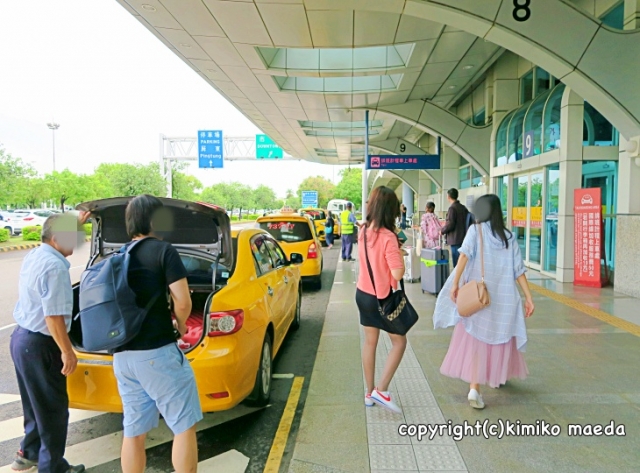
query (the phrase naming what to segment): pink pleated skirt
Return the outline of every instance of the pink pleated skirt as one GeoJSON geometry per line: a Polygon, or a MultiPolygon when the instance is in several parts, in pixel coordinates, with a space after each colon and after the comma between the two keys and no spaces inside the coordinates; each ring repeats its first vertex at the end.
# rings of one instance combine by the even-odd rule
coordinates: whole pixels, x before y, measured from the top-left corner
{"type": "Polygon", "coordinates": [[[522,353],[518,351],[515,337],[505,344],[492,345],[478,340],[466,332],[463,323],[458,323],[454,329],[449,348],[439,371],[446,376],[460,379],[471,384],[489,385],[494,388],[498,387],[513,378],[525,379],[528,374],[528,370],[522,353]]]}

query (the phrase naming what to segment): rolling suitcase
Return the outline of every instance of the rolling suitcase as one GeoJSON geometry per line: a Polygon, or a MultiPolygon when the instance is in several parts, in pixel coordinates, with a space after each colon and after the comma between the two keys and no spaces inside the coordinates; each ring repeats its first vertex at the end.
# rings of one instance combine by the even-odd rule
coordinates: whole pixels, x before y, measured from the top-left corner
{"type": "Polygon", "coordinates": [[[439,249],[422,249],[421,254],[421,287],[424,294],[426,292],[438,295],[449,276],[449,250],[439,249]]]}
{"type": "MultiPolygon", "coordinates": [[[[403,278],[405,282],[412,283],[418,282],[421,278],[421,258],[418,254],[415,247],[416,246],[408,246],[404,248],[408,254],[404,256],[405,272],[403,278]]],[[[414,231],[412,237],[412,241],[413,245],[415,245],[417,241],[416,236],[414,231]]]]}

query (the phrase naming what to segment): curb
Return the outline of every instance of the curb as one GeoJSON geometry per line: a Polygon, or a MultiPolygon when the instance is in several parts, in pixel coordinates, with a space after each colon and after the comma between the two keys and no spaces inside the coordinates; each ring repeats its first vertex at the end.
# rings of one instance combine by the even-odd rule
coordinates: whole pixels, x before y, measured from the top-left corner
{"type": "MultiPolygon", "coordinates": [[[[10,246],[0,247],[0,253],[2,253],[14,251],[18,251],[32,249],[39,247],[41,244],[41,242],[36,242],[34,243],[29,243],[17,245],[10,246]]],[[[85,242],[89,243],[91,240],[86,238],[85,242]]]]}

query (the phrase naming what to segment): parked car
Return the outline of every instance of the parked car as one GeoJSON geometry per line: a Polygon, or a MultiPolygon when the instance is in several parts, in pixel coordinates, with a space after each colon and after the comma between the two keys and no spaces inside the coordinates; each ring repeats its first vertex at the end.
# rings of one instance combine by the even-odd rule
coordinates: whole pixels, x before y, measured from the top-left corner
{"type": "Polygon", "coordinates": [[[46,220],[52,213],[47,210],[16,210],[12,215],[12,219],[14,226],[14,230],[15,234],[21,234],[24,227],[37,226],[42,226],[46,220]]]}
{"type": "Polygon", "coordinates": [[[319,239],[313,221],[309,218],[296,213],[290,208],[277,213],[261,217],[256,220],[257,227],[268,232],[277,240],[289,256],[294,252],[305,256],[301,268],[302,279],[314,283],[317,288],[321,288],[321,277],[323,269],[323,256],[319,239]]]}
{"type": "Polygon", "coordinates": [[[14,215],[7,212],[0,212],[0,228],[7,230],[8,230],[10,235],[14,235],[15,230],[14,229],[12,215],[14,215]]]}
{"type": "MultiPolygon", "coordinates": [[[[187,323],[188,330],[179,343],[194,371],[203,411],[208,412],[230,409],[243,401],[260,406],[266,405],[270,396],[273,359],[279,351],[289,330],[300,327],[301,313],[300,254],[292,254],[287,258],[282,248],[267,232],[257,229],[231,229],[230,220],[225,210],[217,206],[163,198],[163,205],[171,212],[175,228],[163,238],[176,247],[187,270],[193,305],[192,313],[187,323]]],[[[78,368],[68,379],[70,407],[108,412],[122,412],[122,407],[113,370],[113,357],[106,353],[90,353],[82,348],[82,318],[73,321],[70,336],[78,357],[78,368]]],[[[125,210],[130,198],[114,198],[80,204],[76,209],[90,212],[95,221],[88,266],[110,256],[130,240],[125,229],[125,210]]],[[[74,288],[74,315],[78,313],[79,290],[77,284],[74,288]]]]}

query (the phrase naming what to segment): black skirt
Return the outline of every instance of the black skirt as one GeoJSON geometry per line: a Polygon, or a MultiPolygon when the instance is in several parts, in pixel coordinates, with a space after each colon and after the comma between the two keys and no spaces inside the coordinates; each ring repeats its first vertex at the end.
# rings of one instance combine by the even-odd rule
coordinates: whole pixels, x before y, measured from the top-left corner
{"type": "MultiPolygon", "coordinates": [[[[381,330],[387,331],[387,327],[385,325],[379,312],[379,306],[377,297],[357,289],[356,294],[356,303],[358,307],[360,316],[360,324],[364,326],[377,328],[381,330]]],[[[381,299],[379,303],[383,304],[392,294],[391,287],[389,294],[386,299],[381,299]]]]}

